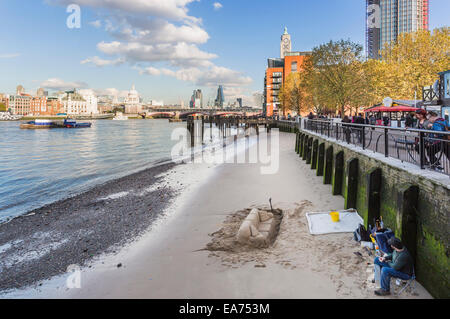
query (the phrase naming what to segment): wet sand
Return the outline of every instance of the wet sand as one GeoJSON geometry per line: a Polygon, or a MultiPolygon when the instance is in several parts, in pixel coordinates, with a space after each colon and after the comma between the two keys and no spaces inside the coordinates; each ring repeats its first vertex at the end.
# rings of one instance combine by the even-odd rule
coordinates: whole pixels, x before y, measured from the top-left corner
{"type": "MultiPolygon", "coordinates": [[[[168,209],[164,219],[138,240],[126,246],[117,253],[103,256],[81,270],[81,289],[66,289],[67,274],[46,282],[40,287],[15,292],[5,297],[60,298],[300,298],[375,298],[372,287],[368,280],[372,260],[352,238],[352,234],[337,234],[321,236],[313,236],[308,233],[305,213],[309,211],[323,211],[344,209],[343,197],[331,195],[331,186],[323,184],[321,178],[294,153],[295,135],[280,133],[280,168],[277,174],[261,176],[259,164],[224,164],[214,168],[203,165],[190,164],[173,167],[171,176],[176,179],[188,170],[190,176],[197,176],[168,209]],[[281,224],[279,236],[272,247],[251,251],[224,251],[212,252],[205,249],[212,239],[211,235],[221,229],[229,216],[246,208],[268,205],[268,199],[272,198],[274,208],[284,209],[285,214],[281,224]],[[354,252],[360,252],[362,257],[355,256],[354,252]]],[[[431,297],[422,287],[417,287],[418,296],[406,293],[402,298],[431,297]]]]}

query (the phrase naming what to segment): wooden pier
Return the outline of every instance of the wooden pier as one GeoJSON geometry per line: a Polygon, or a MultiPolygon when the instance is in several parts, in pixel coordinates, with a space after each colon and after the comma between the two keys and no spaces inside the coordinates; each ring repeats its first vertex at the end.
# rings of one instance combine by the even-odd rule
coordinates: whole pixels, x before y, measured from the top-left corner
{"type": "MultiPolygon", "coordinates": [[[[244,132],[246,138],[249,136],[249,131],[253,131],[257,135],[259,135],[261,126],[270,134],[271,129],[276,126],[275,120],[268,118],[258,118],[235,116],[228,117],[218,116],[207,116],[203,115],[201,116],[191,116],[187,118],[187,129],[190,134],[190,143],[191,147],[195,146],[197,142],[203,144],[205,136],[205,126],[207,129],[214,128],[219,130],[221,136],[224,140],[233,137],[235,141],[241,133],[244,132]],[[238,133],[232,134],[233,128],[238,133]]],[[[210,134],[212,134],[212,130],[210,130],[210,134]]],[[[212,140],[212,135],[210,137],[212,140]]]]}

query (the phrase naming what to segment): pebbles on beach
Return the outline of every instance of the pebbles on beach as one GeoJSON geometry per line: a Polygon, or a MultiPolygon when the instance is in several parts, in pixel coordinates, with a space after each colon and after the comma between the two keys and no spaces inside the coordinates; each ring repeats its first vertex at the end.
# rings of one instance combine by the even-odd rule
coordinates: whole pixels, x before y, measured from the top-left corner
{"type": "MultiPolygon", "coordinates": [[[[168,184],[159,189],[155,187],[163,182],[162,174],[173,168],[176,164],[165,164],[97,186],[82,194],[40,208],[0,225],[0,291],[20,288],[38,283],[53,276],[66,273],[68,265],[83,266],[94,257],[104,253],[114,253],[115,248],[134,240],[150,226],[170,203],[171,198],[176,195],[176,190],[168,184]],[[130,190],[147,189],[145,196],[134,195],[130,190]]],[[[123,267],[121,262],[116,268],[123,267]]]]}

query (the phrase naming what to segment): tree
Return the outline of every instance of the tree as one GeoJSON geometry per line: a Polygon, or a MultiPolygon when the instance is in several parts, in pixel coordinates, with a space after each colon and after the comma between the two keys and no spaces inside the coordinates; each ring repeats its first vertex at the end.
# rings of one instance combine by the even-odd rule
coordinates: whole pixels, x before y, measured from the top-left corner
{"type": "Polygon", "coordinates": [[[291,110],[296,112],[299,114],[306,109],[307,105],[307,94],[306,90],[305,77],[303,73],[297,72],[289,74],[282,87],[279,95],[283,110],[291,110]]]}
{"type": "Polygon", "coordinates": [[[313,79],[314,94],[320,106],[334,110],[338,109],[343,117],[348,108],[356,108],[363,105],[366,98],[367,82],[367,78],[363,70],[363,64],[362,53],[363,49],[361,45],[348,41],[343,40],[336,42],[331,41],[318,47],[314,48],[312,56],[313,70],[314,68],[313,79]]]}
{"type": "Polygon", "coordinates": [[[289,109],[294,109],[298,111],[313,110],[318,113],[327,113],[339,110],[343,117],[347,111],[357,113],[359,108],[378,104],[387,96],[399,99],[409,99],[420,98],[422,88],[431,84],[438,79],[438,73],[450,69],[450,27],[445,27],[432,31],[420,31],[413,33],[407,33],[400,35],[397,42],[386,45],[382,53],[383,60],[362,59],[362,45],[347,41],[330,42],[314,48],[311,58],[307,60],[300,74],[289,76],[286,80],[280,95],[284,110],[289,109]]]}
{"type": "Polygon", "coordinates": [[[382,51],[383,60],[379,61],[371,60],[367,61],[366,70],[369,74],[372,89],[376,90],[375,95],[379,101],[388,96],[400,99],[414,99],[416,93],[419,98],[423,87],[433,84],[438,78],[438,73],[450,69],[450,29],[448,26],[432,31],[423,30],[412,33],[404,33],[400,35],[397,41],[386,45],[382,51]]]}

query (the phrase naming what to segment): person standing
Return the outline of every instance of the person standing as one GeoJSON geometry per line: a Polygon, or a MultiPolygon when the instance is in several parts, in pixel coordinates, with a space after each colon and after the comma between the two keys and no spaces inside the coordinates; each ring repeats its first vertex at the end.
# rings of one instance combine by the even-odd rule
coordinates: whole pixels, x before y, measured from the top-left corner
{"type": "Polygon", "coordinates": [[[372,113],[369,118],[369,121],[370,125],[376,125],[376,119],[374,115],[372,113]]]}
{"type": "MultiPolygon", "coordinates": [[[[417,120],[417,123],[416,128],[420,130],[428,130],[428,128],[429,122],[427,118],[427,114],[426,110],[422,109],[415,111],[415,116],[417,120]]],[[[417,153],[420,154],[420,141],[418,136],[415,140],[415,143],[414,148],[417,153]]],[[[424,140],[425,145],[424,146],[424,150],[428,153],[429,153],[428,148],[429,144],[424,140]]],[[[429,161],[426,155],[425,154],[423,155],[424,159],[425,165],[429,165],[429,161]]]]}
{"type": "MultiPolygon", "coordinates": [[[[439,159],[436,155],[442,150],[449,160],[448,148],[448,144],[447,135],[441,134],[430,134],[429,139],[429,157],[431,162],[432,168],[436,168],[442,170],[443,168],[439,159]]],[[[447,125],[446,120],[442,118],[434,111],[429,112],[430,117],[429,118],[428,129],[438,132],[447,132],[447,125]]]]}
{"type": "Polygon", "coordinates": [[[405,127],[409,128],[413,126],[413,119],[410,113],[409,112],[406,116],[405,121],[405,127]]]}
{"type": "Polygon", "coordinates": [[[344,124],[342,124],[343,129],[346,141],[346,142],[350,144],[351,130],[349,126],[350,126],[351,121],[349,117],[347,116],[346,115],[342,121],[342,123],[346,123],[344,124]]]}

